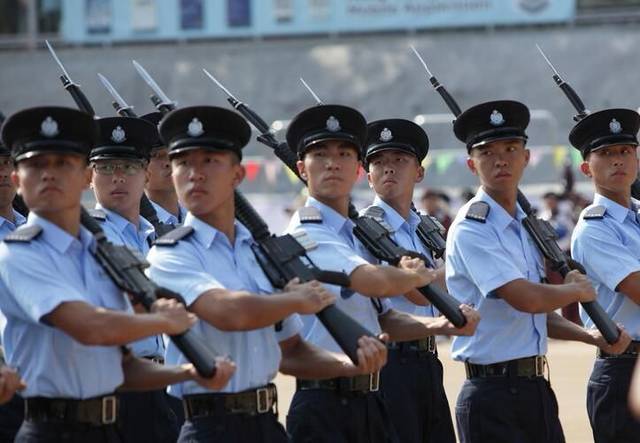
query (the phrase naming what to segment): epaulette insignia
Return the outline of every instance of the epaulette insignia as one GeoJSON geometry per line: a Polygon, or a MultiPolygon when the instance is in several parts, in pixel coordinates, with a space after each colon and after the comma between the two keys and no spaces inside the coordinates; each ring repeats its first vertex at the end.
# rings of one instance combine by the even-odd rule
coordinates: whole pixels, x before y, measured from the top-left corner
{"type": "Polygon", "coordinates": [[[194,231],[193,227],[189,226],[180,226],[161,237],[155,240],[155,246],[173,246],[177,245],[179,241],[191,235],[194,231]]]}
{"type": "Polygon", "coordinates": [[[40,235],[42,231],[42,227],[38,225],[31,225],[27,226],[21,227],[4,237],[4,241],[9,243],[14,242],[19,242],[26,243],[30,242],[35,238],[40,235]]]}
{"type": "Polygon", "coordinates": [[[304,206],[306,207],[301,207],[298,211],[299,218],[301,223],[322,223],[322,215],[320,211],[316,208],[311,206],[304,206]]]}
{"type": "Polygon", "coordinates": [[[584,212],[583,218],[587,220],[594,219],[601,219],[603,218],[605,213],[606,213],[606,207],[602,205],[598,205],[589,208],[584,212]]]}
{"type": "Polygon", "coordinates": [[[468,219],[477,221],[483,223],[485,223],[490,210],[489,204],[483,201],[478,201],[471,204],[465,216],[468,219]]]}
{"type": "Polygon", "coordinates": [[[316,242],[304,231],[298,231],[291,234],[294,238],[306,251],[310,251],[314,249],[318,246],[316,242]]]}
{"type": "Polygon", "coordinates": [[[107,220],[107,216],[105,212],[103,210],[97,209],[89,209],[88,211],[92,218],[93,218],[101,222],[103,222],[107,220]]]}
{"type": "Polygon", "coordinates": [[[387,222],[384,217],[385,213],[384,209],[377,206],[371,206],[363,212],[362,216],[372,218],[378,222],[382,227],[390,233],[394,232],[394,229],[387,222]]]}

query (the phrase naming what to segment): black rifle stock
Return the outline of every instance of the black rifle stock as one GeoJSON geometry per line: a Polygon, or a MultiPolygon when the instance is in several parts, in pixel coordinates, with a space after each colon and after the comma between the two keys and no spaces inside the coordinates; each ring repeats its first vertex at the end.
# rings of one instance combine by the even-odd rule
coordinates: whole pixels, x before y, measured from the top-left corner
{"type": "MultiPolygon", "coordinates": [[[[563,278],[573,269],[578,270],[581,274],[586,274],[584,267],[578,262],[572,259],[568,259],[557,243],[557,235],[554,228],[546,221],[536,217],[530,204],[524,195],[519,190],[518,195],[518,202],[525,213],[527,217],[522,222],[525,228],[532,238],[540,251],[549,262],[552,268],[561,274],[563,278]]],[[[619,334],[617,326],[598,303],[596,301],[580,303],[605,339],[610,344],[614,343],[618,340],[619,334]]]]}
{"type": "MultiPolygon", "coordinates": [[[[145,275],[143,271],[149,265],[141,256],[125,246],[115,245],[108,240],[98,222],[94,220],[86,210],[82,209],[81,218],[81,224],[93,234],[96,244],[93,255],[117,287],[131,295],[134,301],[141,304],[148,312],[157,298],[173,298],[188,306],[182,296],[165,288],[158,286],[145,275]]],[[[216,371],[215,362],[216,354],[197,337],[191,329],[184,333],[170,336],[171,339],[185,356],[194,366],[200,375],[208,378],[214,376],[216,371]]]]}
{"type": "MultiPolygon", "coordinates": [[[[349,275],[339,272],[323,271],[316,267],[306,253],[304,246],[293,235],[276,236],[270,233],[266,224],[242,194],[236,190],[235,195],[235,202],[236,218],[251,232],[256,243],[252,248],[261,267],[274,287],[281,289],[293,278],[298,278],[301,283],[316,280],[329,284],[348,287],[350,283],[349,275]]],[[[359,337],[375,335],[334,305],[330,305],[315,315],[354,364],[358,363],[357,351],[359,337]]]]}

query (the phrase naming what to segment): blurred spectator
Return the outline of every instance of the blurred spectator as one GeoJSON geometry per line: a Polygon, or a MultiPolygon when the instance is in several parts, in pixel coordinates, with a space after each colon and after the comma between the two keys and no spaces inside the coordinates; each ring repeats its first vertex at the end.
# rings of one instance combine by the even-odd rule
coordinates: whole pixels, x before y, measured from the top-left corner
{"type": "Polygon", "coordinates": [[[549,222],[555,230],[558,237],[558,243],[563,251],[568,252],[570,248],[571,238],[572,231],[575,225],[573,213],[573,202],[562,199],[558,194],[552,192],[548,192],[543,195],[543,208],[540,214],[541,218],[549,222]]]}
{"type": "Polygon", "coordinates": [[[420,199],[421,206],[427,214],[434,217],[442,224],[447,232],[453,220],[449,214],[449,209],[450,197],[445,193],[441,191],[433,189],[426,189],[423,193],[420,199]]]}
{"type": "Polygon", "coordinates": [[[461,191],[460,196],[460,198],[462,202],[462,206],[463,205],[474,197],[475,195],[474,191],[470,188],[465,188],[461,191]]]}

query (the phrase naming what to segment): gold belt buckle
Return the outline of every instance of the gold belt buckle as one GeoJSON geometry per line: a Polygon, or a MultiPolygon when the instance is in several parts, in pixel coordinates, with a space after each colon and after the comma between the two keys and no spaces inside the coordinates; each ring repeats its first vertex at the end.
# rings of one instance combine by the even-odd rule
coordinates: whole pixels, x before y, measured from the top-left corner
{"type": "Polygon", "coordinates": [[[379,371],[376,372],[369,375],[369,391],[372,392],[377,392],[379,389],[379,375],[380,375],[379,371]]]}
{"type": "Polygon", "coordinates": [[[257,412],[260,414],[268,412],[270,409],[269,392],[269,388],[260,388],[256,390],[257,402],[257,412]]]}
{"type": "Polygon", "coordinates": [[[110,396],[106,396],[102,398],[102,415],[101,419],[103,424],[112,424],[116,422],[117,418],[117,401],[116,396],[112,395],[110,396]]]}
{"type": "Polygon", "coordinates": [[[545,358],[544,356],[536,356],[535,359],[535,376],[538,377],[542,377],[544,376],[544,372],[545,358]]]}

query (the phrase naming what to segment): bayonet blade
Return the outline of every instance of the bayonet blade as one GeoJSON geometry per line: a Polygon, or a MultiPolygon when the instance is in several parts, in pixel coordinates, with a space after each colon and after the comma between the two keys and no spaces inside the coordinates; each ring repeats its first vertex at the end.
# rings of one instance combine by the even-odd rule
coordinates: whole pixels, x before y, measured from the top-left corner
{"type": "Polygon", "coordinates": [[[536,46],[538,50],[546,62],[552,70],[556,76],[560,77],[560,75],[554,66],[546,55],[538,44],[536,44],[536,46]]]}
{"type": "Polygon", "coordinates": [[[301,76],[299,79],[304,86],[311,94],[319,105],[323,104],[323,102],[313,90],[306,82],[301,76]]]}
{"type": "Polygon", "coordinates": [[[132,109],[121,96],[109,81],[106,77],[99,73],[98,72],[98,77],[100,81],[120,107],[124,109],[132,109]]]}
{"type": "Polygon", "coordinates": [[[45,43],[50,53],[58,65],[61,69],[66,78],[68,79],[70,83],[74,83],[69,75],[61,61],[58,57],[55,51],[48,41],[49,40],[45,40],[45,43]]]}
{"type": "Polygon", "coordinates": [[[232,94],[232,93],[205,68],[202,68],[203,72],[221,89],[225,92],[225,94],[234,100],[238,102],[240,101],[232,94]]]}
{"type": "Polygon", "coordinates": [[[430,70],[429,69],[424,59],[413,45],[410,45],[410,47],[428,74],[430,78],[434,77],[430,70]]]}
{"type": "Polygon", "coordinates": [[[131,60],[136,70],[147,84],[161,100],[162,100],[163,104],[172,104],[174,103],[164,92],[158,85],[155,81],[149,74],[144,67],[134,60],[131,60]]]}

